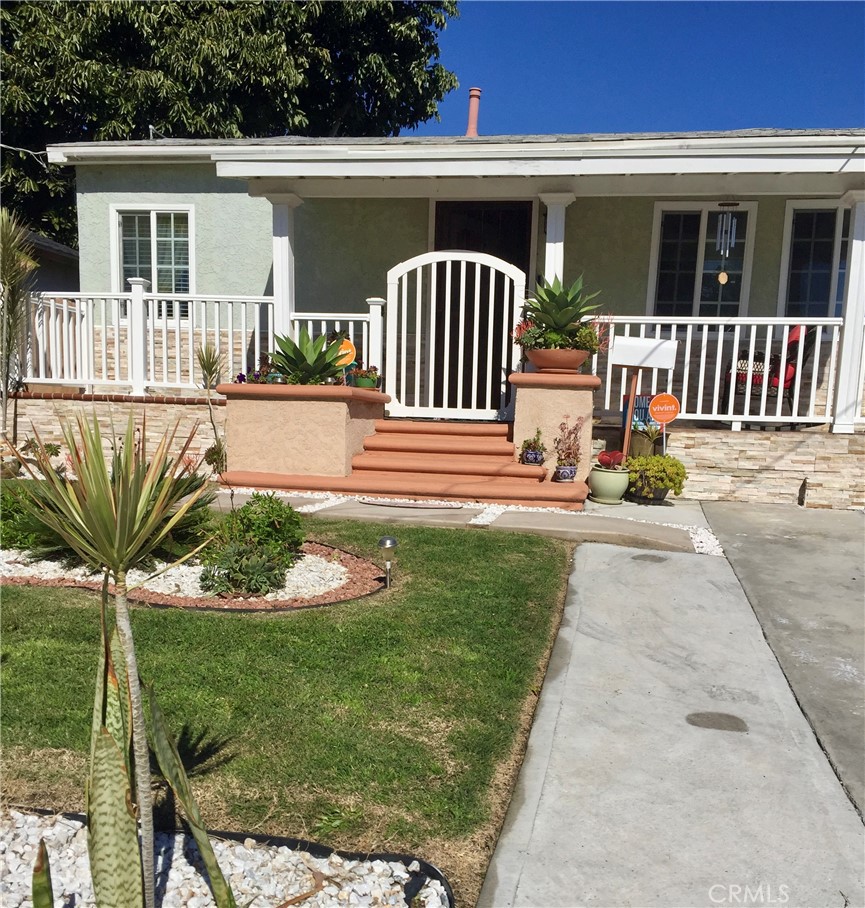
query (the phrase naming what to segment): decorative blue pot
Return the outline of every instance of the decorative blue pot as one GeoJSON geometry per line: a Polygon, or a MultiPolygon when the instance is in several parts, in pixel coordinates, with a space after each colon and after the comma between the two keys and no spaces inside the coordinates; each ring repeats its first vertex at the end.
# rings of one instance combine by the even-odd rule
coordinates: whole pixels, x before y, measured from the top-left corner
{"type": "Polygon", "coordinates": [[[522,464],[540,465],[543,464],[545,458],[543,453],[539,451],[528,450],[522,453],[522,464]]]}
{"type": "Polygon", "coordinates": [[[575,481],[576,473],[576,465],[556,465],[552,481],[565,482],[571,482],[575,481]]]}

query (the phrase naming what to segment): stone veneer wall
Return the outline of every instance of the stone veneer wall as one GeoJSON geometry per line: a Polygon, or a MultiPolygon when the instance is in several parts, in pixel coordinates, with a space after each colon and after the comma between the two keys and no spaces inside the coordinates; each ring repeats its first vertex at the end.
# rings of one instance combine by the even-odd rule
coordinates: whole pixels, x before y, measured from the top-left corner
{"type": "MultiPolygon", "coordinates": [[[[808,428],[800,431],[744,430],[740,432],[673,423],[670,427],[667,451],[684,462],[689,475],[681,498],[766,503],[803,504],[807,507],[845,509],[865,507],[865,434],[834,435],[824,428],[808,428]]],[[[617,448],[621,443],[621,430],[616,427],[598,425],[594,432],[594,449],[617,448]]]]}
{"type": "MultiPolygon", "coordinates": [[[[75,417],[79,412],[87,418],[96,413],[103,435],[108,435],[112,424],[120,434],[125,430],[130,411],[134,412],[137,420],[146,415],[148,442],[154,444],[179,422],[176,451],[193,427],[198,426],[190,451],[193,456],[201,456],[214,440],[205,398],[186,398],[166,396],[135,397],[113,394],[85,394],[50,392],[22,392],[17,398],[18,418],[17,436],[19,444],[34,433],[31,426],[35,427],[44,442],[63,443],[61,420],[75,417]]],[[[225,410],[225,399],[214,398],[214,419],[220,430],[224,432],[225,410]]],[[[11,424],[14,401],[9,402],[9,430],[11,435],[11,424]]]]}
{"type": "MultiPolygon", "coordinates": [[[[733,431],[683,423],[671,425],[668,451],[683,461],[689,474],[683,498],[768,503],[803,503],[808,507],[848,509],[865,507],[865,433],[835,436],[822,427],[791,431],[733,431]]],[[[134,399],[123,395],[95,395],[25,392],[18,399],[18,441],[31,434],[31,421],[45,441],[61,442],[60,417],[80,411],[89,414],[96,412],[104,430],[113,422],[121,429],[125,426],[129,411],[146,412],[149,436],[158,437],[180,418],[182,434],[199,424],[192,452],[198,456],[214,441],[204,398],[151,397],[134,399]]],[[[593,428],[593,451],[620,447],[621,429],[600,423],[593,428]]],[[[224,428],[225,400],[214,400],[217,426],[224,428]]]]}

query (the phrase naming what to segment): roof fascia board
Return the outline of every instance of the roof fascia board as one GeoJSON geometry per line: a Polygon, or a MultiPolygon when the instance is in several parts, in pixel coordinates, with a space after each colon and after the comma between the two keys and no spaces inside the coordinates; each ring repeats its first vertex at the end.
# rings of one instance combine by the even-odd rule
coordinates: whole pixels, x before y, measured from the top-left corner
{"type": "Polygon", "coordinates": [[[546,160],[454,161],[445,160],[403,162],[389,161],[363,162],[217,161],[217,176],[242,179],[265,178],[308,178],[331,177],[367,178],[384,177],[442,177],[573,176],[629,174],[808,173],[865,173],[865,158],[853,161],[846,157],[822,157],[794,158],[779,157],[767,158],[735,157],[699,158],[684,157],[615,159],[546,160]]]}
{"type": "Polygon", "coordinates": [[[77,143],[47,146],[49,163],[66,164],[112,161],[157,159],[161,161],[232,161],[274,159],[289,161],[353,160],[388,161],[411,161],[443,158],[458,161],[483,160],[608,158],[639,156],[728,156],[732,153],[777,157],[824,154],[834,157],[865,156],[865,137],[849,135],[814,136],[788,136],[755,137],[592,140],[546,142],[533,140],[528,136],[524,142],[490,143],[395,144],[287,145],[258,144],[242,145],[125,145],[121,143],[77,143]]]}

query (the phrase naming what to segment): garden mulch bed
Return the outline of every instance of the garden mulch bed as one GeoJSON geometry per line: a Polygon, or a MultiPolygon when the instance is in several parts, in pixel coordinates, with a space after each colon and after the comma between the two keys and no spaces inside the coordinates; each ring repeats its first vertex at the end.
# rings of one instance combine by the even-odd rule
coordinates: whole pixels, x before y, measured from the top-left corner
{"type": "MultiPolygon", "coordinates": [[[[381,568],[374,563],[337,548],[316,542],[306,542],[301,547],[300,553],[338,562],[348,570],[348,580],[339,587],[313,597],[282,600],[271,600],[262,598],[213,596],[209,597],[189,597],[170,595],[140,588],[129,593],[128,598],[132,601],[156,607],[168,607],[212,611],[275,612],[320,607],[366,596],[384,589],[384,579],[381,568]]],[[[102,587],[101,583],[58,578],[54,579],[41,579],[30,577],[3,577],[3,583],[50,587],[71,587],[99,591],[102,587]]],[[[114,588],[111,584],[108,589],[113,592],[114,588]]]]}

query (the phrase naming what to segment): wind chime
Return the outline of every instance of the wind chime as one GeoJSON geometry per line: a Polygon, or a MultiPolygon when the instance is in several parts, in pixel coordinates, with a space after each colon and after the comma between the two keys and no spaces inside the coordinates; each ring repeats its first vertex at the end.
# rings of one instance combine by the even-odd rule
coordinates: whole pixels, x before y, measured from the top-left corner
{"type": "Polygon", "coordinates": [[[730,279],[726,267],[731,250],[735,249],[737,238],[736,239],[737,220],[732,209],[739,207],[737,202],[718,203],[722,210],[719,215],[718,220],[715,250],[721,254],[721,264],[717,279],[720,285],[726,285],[730,279]]]}

